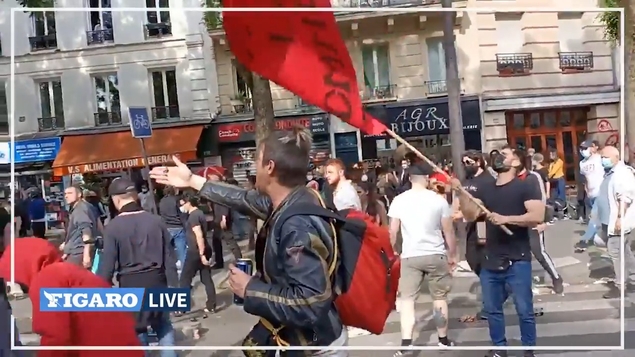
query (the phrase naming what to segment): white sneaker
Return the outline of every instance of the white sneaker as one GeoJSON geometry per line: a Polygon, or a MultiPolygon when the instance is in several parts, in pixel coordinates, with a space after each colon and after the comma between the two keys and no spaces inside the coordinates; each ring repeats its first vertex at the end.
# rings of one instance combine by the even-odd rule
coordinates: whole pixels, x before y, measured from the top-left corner
{"type": "Polygon", "coordinates": [[[364,330],[360,328],[352,327],[348,326],[347,329],[349,338],[364,336],[372,334],[368,331],[364,330]]]}

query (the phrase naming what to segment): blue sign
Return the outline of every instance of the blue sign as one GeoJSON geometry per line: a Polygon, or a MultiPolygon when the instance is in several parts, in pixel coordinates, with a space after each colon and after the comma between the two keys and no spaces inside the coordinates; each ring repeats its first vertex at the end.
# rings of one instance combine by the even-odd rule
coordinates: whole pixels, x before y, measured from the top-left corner
{"type": "Polygon", "coordinates": [[[48,138],[20,141],[16,141],[13,148],[15,161],[16,164],[43,161],[53,161],[56,157],[60,149],[61,143],[61,138],[57,137],[51,137],[53,138],[48,138]]]}
{"type": "Polygon", "coordinates": [[[147,108],[143,107],[129,107],[130,127],[133,138],[150,138],[152,135],[152,128],[151,121],[148,114],[147,108]]]}
{"type": "Polygon", "coordinates": [[[127,312],[150,311],[189,311],[191,307],[191,294],[190,289],[182,288],[157,288],[153,289],[135,288],[40,288],[40,311],[47,311],[85,312],[90,311],[123,311],[127,312]]]}

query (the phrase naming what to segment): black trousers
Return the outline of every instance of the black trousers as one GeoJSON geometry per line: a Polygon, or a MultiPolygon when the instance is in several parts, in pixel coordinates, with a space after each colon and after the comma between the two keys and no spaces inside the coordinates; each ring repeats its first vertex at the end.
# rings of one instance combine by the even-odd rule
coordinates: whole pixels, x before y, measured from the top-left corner
{"type": "Polygon", "coordinates": [[[40,238],[46,238],[46,223],[44,222],[32,222],[31,225],[33,236],[40,238]]]}
{"type": "MultiPolygon", "coordinates": [[[[214,283],[212,277],[212,267],[204,265],[203,264],[197,251],[192,250],[188,250],[186,256],[182,269],[179,284],[181,288],[192,288],[192,282],[197,273],[199,273],[200,281],[204,286],[207,298],[206,307],[209,310],[214,310],[216,307],[216,292],[214,283]]],[[[211,259],[211,250],[207,250],[205,255],[209,259],[211,259]]]]}
{"type": "Polygon", "coordinates": [[[235,237],[230,232],[226,232],[219,228],[214,228],[212,236],[212,248],[214,256],[214,265],[216,268],[220,268],[224,267],[223,240],[227,244],[235,259],[239,259],[242,258],[242,253],[239,245],[235,237]]]}
{"type": "Polygon", "coordinates": [[[560,278],[560,277],[556,269],[555,264],[550,256],[546,250],[544,232],[539,232],[533,229],[530,229],[529,237],[531,250],[536,260],[549,275],[552,280],[556,280],[560,278]]]}

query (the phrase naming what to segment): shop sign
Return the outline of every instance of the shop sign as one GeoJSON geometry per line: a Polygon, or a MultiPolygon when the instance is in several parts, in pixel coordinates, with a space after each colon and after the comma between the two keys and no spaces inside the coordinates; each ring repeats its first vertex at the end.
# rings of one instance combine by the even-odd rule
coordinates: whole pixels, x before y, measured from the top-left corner
{"type": "MultiPolygon", "coordinates": [[[[125,170],[130,168],[141,167],[145,165],[143,158],[130,158],[130,159],[110,161],[95,163],[91,163],[82,165],[68,166],[66,168],[66,174],[75,174],[91,172],[114,171],[125,170]]],[[[148,157],[148,164],[149,166],[166,164],[171,162],[171,155],[157,155],[148,157]]]]}
{"type": "MultiPolygon", "coordinates": [[[[369,107],[368,111],[379,118],[383,122],[393,131],[399,135],[404,137],[448,134],[450,129],[449,110],[447,101],[438,103],[439,102],[427,102],[416,105],[379,108],[377,107],[369,107]]],[[[481,128],[480,108],[478,100],[463,100],[461,106],[464,130],[477,130],[481,128]]]]}
{"type": "Polygon", "coordinates": [[[56,157],[60,149],[61,144],[61,140],[58,136],[53,138],[48,138],[20,141],[16,141],[14,144],[14,156],[16,164],[25,163],[44,161],[53,161],[56,157]]]}
{"type": "MultiPolygon", "coordinates": [[[[321,115],[286,118],[275,118],[275,130],[289,130],[296,126],[303,126],[309,129],[312,134],[327,134],[329,128],[328,115],[322,113],[321,115]]],[[[246,122],[240,122],[224,124],[220,124],[217,128],[219,142],[231,142],[254,141],[256,128],[255,121],[248,121],[246,122]]]]}

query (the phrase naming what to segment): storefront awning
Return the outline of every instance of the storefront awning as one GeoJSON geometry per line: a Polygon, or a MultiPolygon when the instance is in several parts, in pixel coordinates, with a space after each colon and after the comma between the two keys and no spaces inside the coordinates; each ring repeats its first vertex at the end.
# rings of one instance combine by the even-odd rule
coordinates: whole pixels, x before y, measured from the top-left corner
{"type": "MultiPolygon", "coordinates": [[[[139,140],[132,137],[130,131],[88,135],[68,136],[64,138],[61,148],[53,164],[54,174],[60,176],[78,173],[112,171],[144,166],[139,140]]],[[[179,155],[182,160],[186,161],[195,159],[197,146],[203,125],[190,126],[160,129],[153,130],[152,137],[144,140],[145,142],[149,165],[159,165],[170,161],[172,155],[179,155]]]]}

